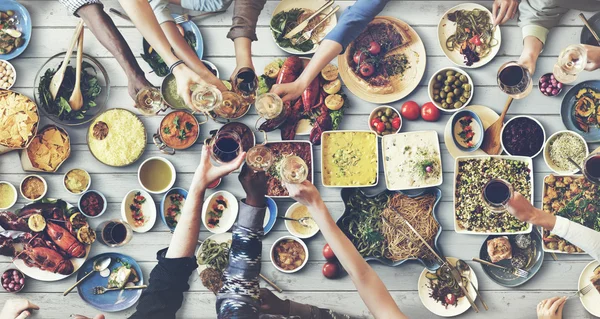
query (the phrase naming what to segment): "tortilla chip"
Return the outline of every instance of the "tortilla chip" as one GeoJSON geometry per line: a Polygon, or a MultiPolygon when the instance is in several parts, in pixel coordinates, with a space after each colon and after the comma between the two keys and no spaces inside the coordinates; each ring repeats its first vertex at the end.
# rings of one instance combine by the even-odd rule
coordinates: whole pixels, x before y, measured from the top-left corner
{"type": "Polygon", "coordinates": [[[41,131],[31,143],[27,149],[27,153],[33,166],[42,170],[53,172],[68,158],[70,150],[70,145],[67,134],[54,126],[48,126],[41,131]]]}
{"type": "Polygon", "coordinates": [[[9,91],[3,91],[0,95],[0,132],[10,132],[9,137],[4,134],[0,136],[0,145],[12,148],[23,148],[33,137],[39,118],[36,105],[27,97],[18,93],[9,91]]]}

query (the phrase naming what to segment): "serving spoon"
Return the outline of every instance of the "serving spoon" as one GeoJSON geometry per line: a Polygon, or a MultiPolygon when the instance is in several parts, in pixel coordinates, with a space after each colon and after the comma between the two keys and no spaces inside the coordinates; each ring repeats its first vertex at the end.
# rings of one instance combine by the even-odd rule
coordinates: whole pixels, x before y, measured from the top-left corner
{"type": "Polygon", "coordinates": [[[72,286],[63,293],[63,296],[65,296],[93,273],[102,271],[106,269],[107,269],[111,262],[111,258],[109,257],[105,257],[107,258],[100,258],[95,260],[94,262],[92,271],[91,271],[78,281],[72,286]]]}
{"type": "Polygon", "coordinates": [[[277,216],[277,218],[285,220],[294,221],[299,223],[303,226],[306,227],[310,227],[307,222],[308,220],[312,220],[312,217],[303,217],[299,219],[297,219],[281,216],[277,216]]]}
{"type": "Polygon", "coordinates": [[[456,267],[465,274],[465,276],[468,280],[474,290],[485,310],[488,311],[489,309],[487,305],[484,301],[480,293],[473,283],[470,279],[471,268],[470,267],[466,262],[460,259],[456,261],[456,267]]]}
{"type": "Polygon", "coordinates": [[[68,48],[65,54],[65,56],[60,68],[53,76],[49,86],[49,91],[53,99],[56,99],[57,94],[64,79],[65,72],[72,54],[73,49],[83,30],[84,23],[81,19],[76,28],[68,48]]]}
{"type": "Polygon", "coordinates": [[[73,111],[78,111],[82,108],[83,104],[83,99],[81,89],[81,72],[83,53],[83,46],[84,32],[82,31],[79,36],[77,56],[76,67],[76,79],[73,91],[70,97],[68,102],[70,106],[73,111]]]}
{"type": "Polygon", "coordinates": [[[507,100],[503,111],[497,121],[487,128],[484,135],[484,139],[481,146],[482,150],[489,155],[498,155],[501,148],[500,140],[501,138],[501,132],[507,112],[508,112],[509,108],[513,101],[513,98],[509,96],[507,100]]]}

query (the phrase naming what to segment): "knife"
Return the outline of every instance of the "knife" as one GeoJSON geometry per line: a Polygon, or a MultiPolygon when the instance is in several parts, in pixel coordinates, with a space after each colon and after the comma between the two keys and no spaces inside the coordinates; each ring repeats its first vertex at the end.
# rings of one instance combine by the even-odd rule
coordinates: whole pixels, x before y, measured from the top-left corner
{"type": "Polygon", "coordinates": [[[334,0],[329,0],[321,7],[310,16],[290,31],[284,36],[284,38],[289,39],[291,38],[305,29],[310,21],[311,20],[318,15],[324,10],[330,6],[334,3],[334,0]]]}
{"type": "Polygon", "coordinates": [[[470,296],[467,290],[464,286],[462,281],[462,277],[459,271],[454,267],[449,264],[451,263],[447,263],[447,266],[450,270],[450,272],[453,277],[456,281],[471,305],[475,311],[476,313],[480,313],[478,308],[471,297],[470,296]]]}

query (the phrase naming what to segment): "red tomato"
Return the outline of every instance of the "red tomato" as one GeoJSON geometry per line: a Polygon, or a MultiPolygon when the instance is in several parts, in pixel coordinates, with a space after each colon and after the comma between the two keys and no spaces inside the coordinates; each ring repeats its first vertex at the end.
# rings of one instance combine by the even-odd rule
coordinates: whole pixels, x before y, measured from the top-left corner
{"type": "Polygon", "coordinates": [[[362,76],[367,77],[371,76],[374,72],[375,71],[374,67],[371,63],[363,62],[360,66],[360,72],[362,76]]]}
{"type": "Polygon", "coordinates": [[[325,277],[331,279],[338,277],[340,270],[338,264],[334,262],[329,262],[325,263],[322,269],[322,272],[325,277]]]}
{"type": "Polygon", "coordinates": [[[446,304],[451,305],[452,305],[456,304],[457,300],[456,296],[453,294],[450,293],[445,296],[445,300],[446,304]]]}
{"type": "Polygon", "coordinates": [[[381,50],[381,46],[376,42],[375,41],[371,41],[368,48],[369,53],[370,53],[373,55],[377,55],[379,54],[381,50]]]}
{"type": "Polygon", "coordinates": [[[407,101],[402,105],[401,110],[401,115],[404,119],[411,120],[417,120],[419,117],[420,110],[419,106],[416,102],[412,101],[407,101]]]}
{"type": "Polygon", "coordinates": [[[322,251],[324,258],[328,260],[332,260],[336,259],[336,257],[333,251],[329,245],[330,244],[326,244],[323,248],[323,251],[322,251]]]}
{"type": "Polygon", "coordinates": [[[353,58],[353,59],[356,64],[360,64],[365,58],[365,53],[363,51],[359,50],[357,50],[354,55],[353,58]]]}
{"type": "Polygon", "coordinates": [[[428,102],[423,105],[421,109],[421,114],[422,118],[426,121],[434,122],[438,120],[440,118],[441,114],[440,110],[431,102],[428,102]]]}
{"type": "Polygon", "coordinates": [[[385,131],[385,124],[382,122],[380,121],[375,124],[375,130],[379,133],[383,133],[381,132],[385,131]]]}
{"type": "Polygon", "coordinates": [[[397,117],[393,119],[391,124],[393,129],[396,130],[400,129],[401,121],[399,117],[397,117]]]}

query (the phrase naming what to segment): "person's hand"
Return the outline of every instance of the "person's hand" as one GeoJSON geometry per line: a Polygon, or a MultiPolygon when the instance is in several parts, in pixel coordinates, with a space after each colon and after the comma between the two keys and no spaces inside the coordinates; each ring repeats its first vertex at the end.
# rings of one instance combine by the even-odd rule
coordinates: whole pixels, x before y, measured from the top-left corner
{"type": "Polygon", "coordinates": [[[518,64],[529,70],[531,77],[534,73],[536,68],[536,59],[531,56],[531,55],[523,53],[520,57],[518,61],[518,64]]]}
{"type": "Polygon", "coordinates": [[[508,202],[507,209],[511,214],[521,221],[533,224],[533,225],[542,227],[549,230],[553,230],[556,223],[556,217],[553,215],[542,210],[535,208],[528,199],[523,196],[519,193],[515,191],[513,198],[508,202]]]}
{"type": "Polygon", "coordinates": [[[249,165],[244,165],[241,172],[238,177],[241,184],[247,196],[246,201],[247,204],[254,207],[265,207],[265,196],[267,193],[267,180],[265,172],[256,172],[247,166],[249,165]]]}
{"type": "Polygon", "coordinates": [[[0,319],[22,319],[26,318],[31,314],[31,310],[39,310],[39,306],[32,303],[26,299],[18,298],[20,299],[10,299],[5,302],[4,306],[0,312],[0,319]]]}
{"type": "Polygon", "coordinates": [[[282,84],[274,84],[269,92],[277,94],[281,98],[283,102],[290,102],[300,97],[305,89],[299,82],[295,81],[294,82],[282,84]]]}
{"type": "Polygon", "coordinates": [[[249,68],[253,70],[255,73],[255,69],[254,66],[251,62],[251,59],[247,65],[246,63],[242,64],[238,63],[236,66],[235,70],[232,73],[229,79],[232,85],[235,83],[235,78],[239,71],[243,68],[249,68]]]}
{"type": "Polygon", "coordinates": [[[211,183],[220,178],[227,175],[240,167],[244,160],[246,153],[242,151],[235,160],[220,166],[213,165],[210,159],[210,148],[206,143],[203,146],[200,163],[195,173],[194,182],[203,189],[206,189],[211,183]]]}
{"type": "Polygon", "coordinates": [[[564,297],[555,297],[541,301],[537,306],[537,319],[562,319],[563,308],[566,302],[567,298],[566,296],[564,297]]]}
{"type": "Polygon", "coordinates": [[[589,71],[593,71],[598,69],[599,67],[600,69],[600,47],[588,45],[582,45],[585,47],[587,54],[587,62],[585,68],[585,70],[589,71]]]}
{"type": "Polygon", "coordinates": [[[186,105],[192,105],[191,100],[192,86],[197,84],[202,85],[210,85],[205,81],[197,74],[184,64],[183,63],[174,68],[173,73],[175,77],[177,85],[177,91],[178,95],[182,98],[186,105]]]}
{"type": "Polygon", "coordinates": [[[290,197],[291,197],[298,202],[306,206],[315,206],[321,202],[323,202],[319,192],[313,184],[306,180],[299,184],[294,184],[284,183],[284,187],[288,190],[290,197]]]}
{"type": "Polygon", "coordinates": [[[519,4],[518,0],[495,0],[493,4],[492,17],[493,15],[493,25],[501,25],[507,22],[508,20],[513,19],[518,9],[519,4]]]}
{"type": "Polygon", "coordinates": [[[261,313],[274,315],[289,316],[290,306],[288,300],[283,300],[279,298],[275,295],[269,290],[261,287],[260,291],[260,295],[261,307],[260,306],[261,313]]]}

